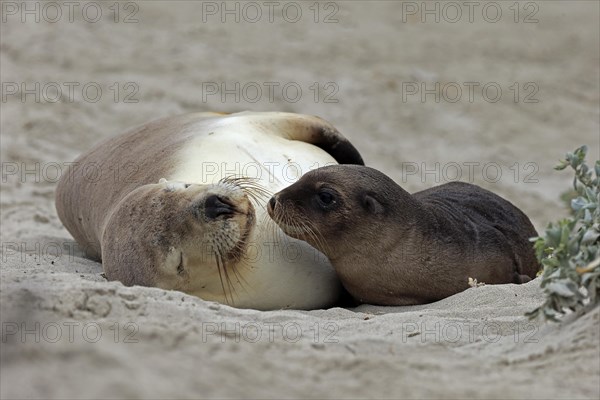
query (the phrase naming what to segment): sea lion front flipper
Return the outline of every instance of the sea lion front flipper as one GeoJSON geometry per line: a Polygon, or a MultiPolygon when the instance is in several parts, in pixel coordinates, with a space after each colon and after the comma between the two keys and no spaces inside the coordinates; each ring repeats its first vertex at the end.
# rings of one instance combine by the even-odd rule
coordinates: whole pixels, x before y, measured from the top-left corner
{"type": "Polygon", "coordinates": [[[249,112],[243,112],[241,113],[231,114],[223,119],[229,120],[239,118],[245,118],[257,128],[263,127],[270,132],[275,132],[285,139],[301,141],[315,145],[328,153],[340,164],[349,164],[364,165],[364,162],[358,150],[332,125],[320,117],[280,112],[259,113],[249,112]]]}
{"type": "Polygon", "coordinates": [[[364,162],[358,150],[331,124],[320,117],[312,116],[289,115],[289,128],[284,131],[290,140],[300,140],[314,145],[322,149],[331,155],[339,164],[349,164],[364,165],[364,162]]]}

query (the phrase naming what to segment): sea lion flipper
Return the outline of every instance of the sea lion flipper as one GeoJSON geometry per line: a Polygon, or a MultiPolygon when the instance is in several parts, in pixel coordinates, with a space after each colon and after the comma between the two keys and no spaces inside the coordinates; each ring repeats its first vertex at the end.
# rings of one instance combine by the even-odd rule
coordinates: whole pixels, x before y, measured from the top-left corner
{"type": "Polygon", "coordinates": [[[290,139],[304,141],[312,144],[322,149],[335,158],[338,163],[343,164],[349,164],[364,165],[364,162],[358,150],[351,144],[349,140],[345,137],[332,125],[320,117],[314,116],[301,116],[295,115],[290,121],[290,128],[286,132],[290,139]]]}
{"type": "Polygon", "coordinates": [[[358,150],[336,129],[328,124],[324,125],[316,125],[316,131],[312,133],[306,141],[324,150],[334,157],[339,164],[347,164],[364,165],[364,162],[358,150]]]}
{"type": "Polygon", "coordinates": [[[255,125],[268,127],[268,131],[274,131],[282,137],[291,140],[297,140],[312,144],[320,148],[328,153],[340,164],[349,164],[364,165],[364,162],[359,152],[335,127],[321,117],[280,112],[261,113],[243,112],[245,113],[232,114],[231,117],[242,117],[246,118],[251,117],[257,117],[251,122],[255,125]]]}

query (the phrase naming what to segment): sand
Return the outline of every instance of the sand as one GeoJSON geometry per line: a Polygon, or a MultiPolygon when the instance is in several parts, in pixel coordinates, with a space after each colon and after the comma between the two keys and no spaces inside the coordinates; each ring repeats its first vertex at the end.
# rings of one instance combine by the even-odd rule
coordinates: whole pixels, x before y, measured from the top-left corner
{"type": "Polygon", "coordinates": [[[61,17],[40,2],[40,23],[21,11],[22,3],[3,2],[0,35],[2,96],[0,126],[2,146],[0,307],[2,324],[0,394],[2,398],[596,398],[600,396],[599,308],[559,324],[530,321],[523,314],[544,302],[538,279],[526,284],[476,287],[431,305],[392,308],[363,305],[355,309],[255,311],[235,309],[176,292],[104,281],[101,264],[85,259],[56,215],[53,198],[57,177],[66,164],[98,141],[158,117],[196,111],[278,110],[318,115],[332,122],[361,152],[367,164],[385,172],[410,192],[452,180],[459,171],[462,179],[495,191],[527,212],[539,232],[551,221],[569,214],[559,196],[570,185],[571,174],[551,169],[563,153],[588,143],[591,161],[600,156],[599,7],[598,2],[521,2],[516,22],[513,2],[497,2],[475,8],[472,23],[463,2],[461,19],[451,22],[456,15],[445,3],[439,3],[439,23],[432,14],[422,23],[421,2],[362,1],[283,3],[274,9],[272,23],[265,3],[239,3],[240,16],[221,14],[221,2],[140,1],[133,3],[96,3],[75,7],[72,22],[64,5],[61,17]],[[440,90],[421,97],[422,89],[435,89],[438,82],[440,90]],[[103,13],[97,22],[92,22],[97,8],[103,13]],[[495,9],[503,12],[495,23],[495,9]]]}

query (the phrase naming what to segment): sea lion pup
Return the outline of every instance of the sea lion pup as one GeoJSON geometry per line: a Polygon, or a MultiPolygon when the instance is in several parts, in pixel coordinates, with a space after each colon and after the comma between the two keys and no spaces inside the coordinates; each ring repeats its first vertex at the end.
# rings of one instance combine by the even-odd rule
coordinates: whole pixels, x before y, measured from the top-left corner
{"type": "Polygon", "coordinates": [[[529,239],[537,234],[528,217],[510,202],[478,186],[460,182],[448,183],[410,195],[382,172],[362,166],[329,166],[308,172],[297,182],[273,196],[269,202],[268,213],[289,236],[306,241],[327,255],[348,292],[359,302],[382,305],[413,305],[436,301],[467,289],[469,276],[487,284],[524,283],[534,278],[539,266],[529,239]]]}
{"type": "Polygon", "coordinates": [[[233,114],[199,113],[176,116],[154,121],[102,142],[76,160],[59,182],[56,193],[56,207],[60,219],[89,257],[102,261],[106,278],[130,285],[140,285],[179,290],[202,298],[243,308],[268,309],[292,308],[313,309],[335,304],[342,289],[339,281],[327,258],[302,241],[290,239],[270,220],[266,212],[266,203],[272,194],[294,182],[312,167],[340,163],[363,163],[360,154],[334,127],[320,118],[298,114],[245,112],[233,114]]]}

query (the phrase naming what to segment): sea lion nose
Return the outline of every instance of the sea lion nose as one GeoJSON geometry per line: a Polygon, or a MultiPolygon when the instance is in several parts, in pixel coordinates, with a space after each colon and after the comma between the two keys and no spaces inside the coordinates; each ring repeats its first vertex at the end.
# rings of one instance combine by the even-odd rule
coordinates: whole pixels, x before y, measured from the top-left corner
{"type": "Polygon", "coordinates": [[[235,212],[234,207],[226,202],[221,198],[216,195],[211,195],[206,198],[205,203],[205,215],[210,219],[215,219],[220,216],[231,217],[235,212]]]}
{"type": "Polygon", "coordinates": [[[274,210],[275,206],[277,201],[275,196],[273,196],[269,201],[269,206],[271,210],[274,210]]]}

